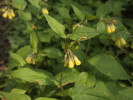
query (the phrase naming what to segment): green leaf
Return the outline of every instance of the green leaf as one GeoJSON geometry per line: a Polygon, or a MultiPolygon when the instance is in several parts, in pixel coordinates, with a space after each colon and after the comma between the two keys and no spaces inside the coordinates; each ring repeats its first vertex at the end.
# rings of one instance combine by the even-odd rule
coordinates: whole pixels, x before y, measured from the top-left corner
{"type": "Polygon", "coordinates": [[[59,13],[62,17],[69,18],[70,19],[71,18],[69,14],[69,10],[67,8],[61,7],[57,7],[57,9],[59,13]]]}
{"type": "Polygon", "coordinates": [[[75,87],[68,90],[68,95],[72,97],[73,100],[111,100],[109,99],[110,97],[110,93],[106,86],[105,86],[103,82],[97,82],[95,86],[96,87],[90,87],[86,85],[82,84],[79,84],[75,85],[75,87]]]}
{"type": "Polygon", "coordinates": [[[24,10],[26,8],[27,2],[24,0],[12,0],[13,6],[14,7],[20,10],[24,10]]]}
{"type": "Polygon", "coordinates": [[[101,4],[98,8],[96,12],[96,15],[101,19],[102,19],[108,15],[106,14],[109,14],[111,10],[111,2],[109,0],[107,3],[103,4],[101,4]]]}
{"type": "Polygon", "coordinates": [[[98,55],[94,57],[89,60],[89,63],[94,66],[97,70],[104,74],[109,76],[113,79],[118,79],[125,80],[130,78],[130,77],[126,72],[121,65],[121,64],[118,63],[113,56],[110,56],[106,54],[101,54],[99,55],[98,55]]]}
{"type": "Polygon", "coordinates": [[[133,87],[128,87],[123,89],[118,91],[118,93],[117,97],[121,100],[133,100],[133,95],[132,97],[133,91],[133,87]]]}
{"type": "Polygon", "coordinates": [[[9,100],[30,100],[32,99],[28,96],[24,94],[11,93],[1,92],[0,93],[0,97],[5,98],[9,100]]]}
{"type": "Polygon", "coordinates": [[[38,48],[36,47],[38,46],[37,43],[38,43],[37,36],[35,32],[33,32],[30,37],[30,40],[31,46],[34,52],[37,53],[38,48]]]}
{"type": "Polygon", "coordinates": [[[32,53],[32,51],[31,46],[27,45],[29,46],[25,46],[21,48],[17,51],[17,54],[24,58],[25,59],[28,55],[32,53]]]}
{"type": "Polygon", "coordinates": [[[60,35],[61,35],[61,37],[65,38],[66,37],[65,32],[65,27],[56,20],[50,16],[46,14],[44,14],[45,17],[49,25],[53,31],[60,35]]]}
{"type": "Polygon", "coordinates": [[[81,12],[78,8],[73,5],[72,6],[72,7],[74,11],[78,18],[82,20],[83,21],[85,17],[84,13],[81,12]]]}
{"type": "Polygon", "coordinates": [[[45,97],[40,97],[36,99],[34,100],[58,100],[58,99],[45,97]]]}
{"type": "Polygon", "coordinates": [[[74,40],[80,39],[81,37],[85,37],[89,39],[94,37],[100,34],[95,30],[95,29],[87,27],[77,27],[72,33],[69,37],[70,38],[74,40]]]}
{"type": "Polygon", "coordinates": [[[24,66],[26,63],[24,59],[22,57],[15,53],[10,52],[10,56],[20,65],[17,66],[24,66]]]}
{"type": "Polygon", "coordinates": [[[25,12],[19,11],[18,13],[19,17],[25,21],[30,21],[32,18],[31,14],[29,12],[25,12]]]}
{"type": "Polygon", "coordinates": [[[20,68],[22,69],[18,69],[12,72],[11,76],[12,74],[12,76],[22,80],[30,82],[37,83],[40,85],[47,85],[56,83],[56,81],[54,79],[53,75],[50,73],[44,70],[39,69],[25,68],[20,68]]]}
{"type": "Polygon", "coordinates": [[[18,84],[14,89],[12,89],[11,93],[22,94],[26,93],[26,91],[30,88],[31,84],[27,83],[20,83],[22,84],[18,84]]]}
{"type": "Polygon", "coordinates": [[[103,21],[99,21],[97,24],[97,30],[100,34],[101,33],[105,32],[106,27],[103,21]]]}
{"type": "Polygon", "coordinates": [[[86,73],[87,72],[81,72],[78,79],[75,84],[84,84],[88,86],[89,87],[93,87],[95,85],[96,79],[94,75],[86,73]]]}
{"type": "Polygon", "coordinates": [[[86,17],[87,20],[93,20],[97,18],[97,16],[94,16],[90,14],[87,14],[86,17]]]}
{"type": "MultiPolygon", "coordinates": [[[[62,83],[65,84],[73,83],[74,82],[78,79],[79,73],[76,69],[72,68],[74,69],[67,69],[64,71],[62,83]]],[[[61,73],[60,73],[55,76],[58,81],[60,81],[61,73]]]]}
{"type": "Polygon", "coordinates": [[[62,54],[60,50],[58,48],[50,47],[51,48],[47,48],[43,51],[47,53],[45,54],[50,58],[58,58],[62,56],[62,54]]]}
{"type": "Polygon", "coordinates": [[[31,4],[37,8],[41,8],[40,7],[41,0],[28,0],[31,4]]]}

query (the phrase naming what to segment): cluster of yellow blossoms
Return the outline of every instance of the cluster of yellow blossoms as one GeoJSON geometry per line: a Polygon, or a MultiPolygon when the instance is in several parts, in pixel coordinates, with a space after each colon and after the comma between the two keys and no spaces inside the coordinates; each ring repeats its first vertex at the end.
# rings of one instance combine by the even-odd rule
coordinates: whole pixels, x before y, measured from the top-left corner
{"type": "Polygon", "coordinates": [[[119,38],[115,39],[115,45],[118,47],[120,47],[126,44],[126,42],[124,38],[120,36],[119,38]]]}
{"type": "Polygon", "coordinates": [[[65,55],[64,60],[64,66],[67,66],[67,64],[69,68],[73,68],[75,64],[76,65],[79,66],[81,63],[79,59],[71,52],[72,51],[68,49],[65,55]]]}
{"type": "Polygon", "coordinates": [[[0,10],[5,14],[3,14],[3,18],[7,18],[8,16],[9,19],[13,19],[11,18],[15,17],[15,15],[14,10],[8,7],[6,7],[0,10]]]}
{"type": "Polygon", "coordinates": [[[49,10],[48,12],[47,8],[42,8],[42,13],[45,14],[49,14],[49,10]]]}
{"type": "Polygon", "coordinates": [[[35,54],[30,54],[32,55],[28,55],[27,59],[26,57],[26,61],[28,64],[32,64],[35,65],[37,61],[37,60],[34,55],[35,54]]]}
{"type": "Polygon", "coordinates": [[[111,33],[115,31],[116,29],[117,28],[113,25],[115,24],[110,24],[109,26],[109,23],[106,27],[106,29],[107,33],[111,33]]]}

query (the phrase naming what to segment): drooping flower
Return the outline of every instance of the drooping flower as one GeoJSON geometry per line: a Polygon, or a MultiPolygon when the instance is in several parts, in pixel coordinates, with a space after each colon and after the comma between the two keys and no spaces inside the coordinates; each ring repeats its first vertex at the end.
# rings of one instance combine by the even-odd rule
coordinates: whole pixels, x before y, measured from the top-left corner
{"type": "Polygon", "coordinates": [[[115,28],[114,24],[110,24],[112,25],[107,25],[106,28],[107,33],[111,33],[115,31],[116,30],[116,26],[115,28]]]}
{"type": "Polygon", "coordinates": [[[42,13],[45,14],[49,14],[49,10],[48,12],[47,8],[42,8],[42,13]]]}
{"type": "Polygon", "coordinates": [[[122,47],[120,46],[126,45],[126,43],[125,39],[121,36],[119,37],[115,40],[115,45],[118,47],[122,47]]]}
{"type": "Polygon", "coordinates": [[[68,49],[64,57],[65,61],[64,59],[64,66],[67,66],[68,64],[68,68],[73,68],[75,64],[76,65],[79,66],[81,63],[79,59],[69,50],[71,49],[68,49]]]}
{"type": "Polygon", "coordinates": [[[26,61],[28,64],[32,64],[35,65],[37,61],[37,60],[34,55],[34,53],[30,54],[32,55],[28,55],[27,59],[26,57],[26,61]]]}
{"type": "Polygon", "coordinates": [[[81,63],[79,59],[75,56],[74,57],[74,61],[77,66],[79,66],[81,63]]]}
{"type": "Polygon", "coordinates": [[[2,9],[3,15],[2,14],[3,18],[7,18],[11,19],[15,17],[15,14],[13,9],[6,7],[2,9]]]}

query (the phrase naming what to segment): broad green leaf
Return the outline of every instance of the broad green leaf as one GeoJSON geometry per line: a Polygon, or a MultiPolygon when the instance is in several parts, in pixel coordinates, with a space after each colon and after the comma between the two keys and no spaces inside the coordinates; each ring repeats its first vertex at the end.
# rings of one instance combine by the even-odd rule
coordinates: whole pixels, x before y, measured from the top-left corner
{"type": "Polygon", "coordinates": [[[65,27],[56,20],[50,16],[46,14],[44,14],[45,17],[49,25],[53,31],[60,35],[61,35],[61,37],[65,38],[66,37],[65,32],[65,27]]]}
{"type": "Polygon", "coordinates": [[[72,7],[75,13],[79,19],[84,20],[85,16],[83,12],[82,14],[82,10],[81,12],[77,7],[76,8],[73,4],[72,7]]]}
{"type": "Polygon", "coordinates": [[[67,8],[61,7],[57,7],[57,9],[59,13],[62,17],[69,18],[70,19],[71,18],[69,14],[69,10],[67,8]]]}
{"type": "Polygon", "coordinates": [[[41,8],[40,7],[41,0],[28,0],[31,4],[37,8],[41,8]]]}
{"type": "Polygon", "coordinates": [[[11,93],[1,92],[0,93],[0,97],[5,98],[8,100],[30,100],[32,99],[28,96],[24,94],[11,93]]]}
{"type": "Polygon", "coordinates": [[[90,14],[87,14],[86,17],[87,20],[93,20],[97,18],[98,17],[90,14]]]}
{"type": "Polygon", "coordinates": [[[28,45],[29,46],[25,46],[21,48],[17,51],[17,54],[24,58],[25,59],[28,55],[32,53],[32,50],[30,46],[28,45]]]}
{"type": "Polygon", "coordinates": [[[111,2],[109,1],[104,4],[101,4],[98,8],[96,12],[96,15],[101,19],[102,19],[108,15],[106,14],[109,14],[111,10],[111,2]]]}
{"type": "Polygon", "coordinates": [[[38,43],[37,36],[35,32],[33,32],[30,37],[30,40],[31,46],[34,52],[37,53],[38,47],[37,49],[38,44],[37,46],[38,43]]]}
{"type": "Polygon", "coordinates": [[[36,99],[34,100],[58,100],[58,99],[45,97],[40,97],[36,99]]]}
{"type": "Polygon", "coordinates": [[[93,87],[95,85],[96,79],[94,75],[86,73],[87,72],[83,72],[81,73],[80,73],[79,77],[75,84],[83,84],[88,86],[89,87],[93,87]]]}
{"type": "Polygon", "coordinates": [[[118,100],[133,100],[133,87],[129,87],[125,88],[121,90],[118,91],[118,95],[116,96],[120,99],[118,100]]]}
{"type": "Polygon", "coordinates": [[[31,84],[27,83],[20,83],[22,84],[18,84],[14,89],[12,89],[11,93],[21,94],[25,94],[28,89],[30,88],[31,84]]]}
{"type": "Polygon", "coordinates": [[[18,54],[10,52],[11,59],[12,57],[18,64],[18,66],[24,66],[26,63],[24,59],[20,56],[18,54]]]}
{"type": "Polygon", "coordinates": [[[97,30],[100,34],[101,33],[105,32],[106,27],[103,21],[99,21],[97,24],[97,30]]]}
{"type": "Polygon", "coordinates": [[[69,37],[70,38],[74,40],[80,39],[81,37],[85,37],[89,39],[94,37],[100,34],[95,30],[95,29],[87,27],[77,27],[72,33],[69,37]]]}
{"type": "Polygon", "coordinates": [[[12,0],[13,6],[14,7],[20,10],[24,10],[26,8],[27,2],[24,0],[12,0]]]}
{"type": "MultiPolygon", "coordinates": [[[[72,68],[74,69],[67,69],[64,71],[62,83],[65,84],[73,83],[74,82],[78,79],[79,73],[76,69],[72,68]]],[[[60,81],[61,73],[60,73],[55,76],[58,81],[60,81]]],[[[75,67],[76,67],[76,66],[75,65],[75,67]]]]}
{"type": "Polygon", "coordinates": [[[29,12],[25,12],[19,11],[18,13],[19,17],[25,21],[30,21],[32,18],[31,14],[29,12]]]}
{"type": "Polygon", "coordinates": [[[57,81],[55,81],[53,75],[50,73],[44,70],[39,69],[25,68],[20,68],[22,69],[18,69],[12,72],[11,76],[12,74],[12,76],[22,80],[30,82],[37,83],[40,85],[46,85],[53,84],[57,81]]]}
{"type": "Polygon", "coordinates": [[[50,58],[58,58],[62,56],[62,54],[60,50],[57,48],[52,47],[44,49],[44,52],[46,52],[46,55],[50,58]]]}
{"type": "Polygon", "coordinates": [[[89,63],[94,66],[97,70],[106,75],[111,77],[113,79],[118,79],[125,80],[130,78],[130,76],[129,76],[121,65],[121,64],[116,61],[114,57],[106,54],[102,54],[98,55],[94,57],[89,60],[89,63]]]}
{"type": "Polygon", "coordinates": [[[74,86],[76,87],[69,89],[68,94],[68,95],[72,97],[73,100],[109,100],[110,96],[110,92],[109,91],[106,87],[103,82],[97,82],[95,86],[96,87],[90,87],[86,85],[82,84],[78,84],[74,86]]]}

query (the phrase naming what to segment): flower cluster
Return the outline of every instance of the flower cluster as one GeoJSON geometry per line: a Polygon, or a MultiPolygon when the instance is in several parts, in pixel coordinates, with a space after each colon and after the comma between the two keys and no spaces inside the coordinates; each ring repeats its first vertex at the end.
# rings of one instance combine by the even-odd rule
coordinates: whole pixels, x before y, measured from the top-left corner
{"type": "Polygon", "coordinates": [[[131,44],[131,49],[133,49],[133,41],[131,44]]]}
{"type": "Polygon", "coordinates": [[[125,39],[121,36],[116,39],[115,40],[115,45],[118,47],[120,47],[126,44],[126,43],[125,39]]]}
{"type": "Polygon", "coordinates": [[[69,68],[73,68],[75,64],[76,65],[79,66],[81,63],[79,59],[78,60],[77,56],[76,56],[71,52],[72,51],[68,49],[65,55],[64,60],[64,66],[67,66],[67,64],[69,68]]]}
{"type": "Polygon", "coordinates": [[[28,64],[32,64],[35,65],[37,61],[37,60],[34,55],[34,53],[30,55],[28,55],[28,58],[27,56],[26,61],[28,64]]]}
{"type": "Polygon", "coordinates": [[[3,18],[7,18],[8,16],[9,19],[13,19],[11,18],[15,17],[15,15],[14,10],[8,7],[6,7],[0,10],[3,12],[3,18]]]}
{"type": "Polygon", "coordinates": [[[42,8],[42,13],[45,14],[49,14],[49,10],[48,12],[47,8],[42,8]]]}
{"type": "Polygon", "coordinates": [[[106,27],[106,29],[107,33],[111,33],[115,31],[116,30],[116,26],[115,28],[114,24],[108,24],[106,27]]]}

